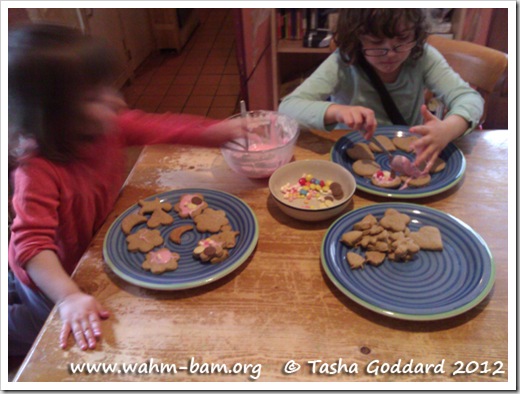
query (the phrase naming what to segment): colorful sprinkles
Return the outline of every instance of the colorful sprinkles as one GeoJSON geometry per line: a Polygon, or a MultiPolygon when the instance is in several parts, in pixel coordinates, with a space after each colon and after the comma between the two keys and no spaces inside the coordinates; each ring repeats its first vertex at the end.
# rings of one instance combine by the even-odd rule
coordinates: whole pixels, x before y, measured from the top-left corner
{"type": "Polygon", "coordinates": [[[337,182],[330,180],[325,180],[314,177],[312,174],[303,174],[295,184],[288,183],[281,187],[281,191],[283,194],[283,198],[291,202],[298,202],[302,208],[311,209],[318,209],[327,208],[333,206],[335,200],[340,200],[344,195],[341,185],[337,182]]]}

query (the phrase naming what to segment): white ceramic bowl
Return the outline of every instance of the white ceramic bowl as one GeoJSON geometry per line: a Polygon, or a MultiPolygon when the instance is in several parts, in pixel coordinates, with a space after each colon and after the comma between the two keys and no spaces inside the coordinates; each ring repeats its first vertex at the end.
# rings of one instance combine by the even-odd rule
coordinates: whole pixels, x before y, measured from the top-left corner
{"type": "Polygon", "coordinates": [[[269,180],[269,189],[278,207],[286,214],[296,219],[304,221],[319,221],[329,219],[339,215],[345,210],[356,189],[356,182],[354,176],[346,169],[340,165],[330,161],[324,160],[302,160],[289,163],[280,168],[273,173],[269,180]],[[281,187],[297,184],[299,180],[305,174],[309,174],[319,180],[330,181],[339,183],[343,194],[339,199],[334,198],[330,206],[325,206],[316,199],[312,199],[310,203],[306,203],[304,199],[297,198],[292,201],[284,197],[284,193],[281,187]]]}
{"type": "MultiPolygon", "coordinates": [[[[231,143],[225,144],[221,149],[222,154],[228,166],[236,172],[250,178],[267,178],[277,169],[290,161],[293,155],[294,147],[299,135],[299,125],[293,118],[271,111],[248,111],[246,121],[249,129],[248,140],[249,150],[246,151],[238,145],[231,143]]],[[[242,145],[247,144],[243,137],[235,141],[242,145]]],[[[230,119],[240,117],[240,113],[231,117],[230,119]]]]}

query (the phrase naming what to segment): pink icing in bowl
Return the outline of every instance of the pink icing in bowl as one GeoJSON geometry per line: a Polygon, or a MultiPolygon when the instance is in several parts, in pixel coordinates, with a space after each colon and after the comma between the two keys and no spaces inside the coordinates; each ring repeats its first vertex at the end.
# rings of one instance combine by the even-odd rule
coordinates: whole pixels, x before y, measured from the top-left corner
{"type": "MultiPolygon", "coordinates": [[[[247,145],[250,149],[246,150],[235,144],[226,144],[220,149],[227,164],[232,170],[249,178],[267,178],[275,171],[292,159],[295,144],[299,135],[299,125],[294,119],[273,111],[248,111],[246,121],[248,128],[248,144],[243,137],[236,141],[241,145],[247,145]]],[[[237,114],[230,118],[238,118],[241,114],[237,114]]]]}

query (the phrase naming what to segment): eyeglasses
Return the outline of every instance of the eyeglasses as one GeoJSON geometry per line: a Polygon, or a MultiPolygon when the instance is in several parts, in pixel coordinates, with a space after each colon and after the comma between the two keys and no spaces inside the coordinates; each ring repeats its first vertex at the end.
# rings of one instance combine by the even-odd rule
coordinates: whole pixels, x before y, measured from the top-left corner
{"type": "Polygon", "coordinates": [[[365,56],[376,57],[381,57],[387,55],[390,50],[400,53],[407,52],[411,50],[418,44],[416,40],[410,42],[394,46],[390,49],[386,48],[373,48],[363,49],[362,52],[365,56]]]}

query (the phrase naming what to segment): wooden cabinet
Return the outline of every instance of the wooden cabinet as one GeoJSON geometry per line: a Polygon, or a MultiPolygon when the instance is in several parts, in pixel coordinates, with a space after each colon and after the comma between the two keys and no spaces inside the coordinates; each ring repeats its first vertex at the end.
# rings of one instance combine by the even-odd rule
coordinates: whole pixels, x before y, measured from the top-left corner
{"type": "Polygon", "coordinates": [[[125,66],[118,77],[115,84],[119,89],[127,80],[132,78],[135,70],[156,48],[155,41],[152,32],[149,16],[147,9],[101,8],[35,8],[26,10],[30,20],[35,22],[42,21],[62,24],[74,28],[80,29],[86,34],[106,39],[113,48],[116,54],[125,66]]]}
{"type": "Polygon", "coordinates": [[[180,52],[193,32],[199,24],[199,18],[196,9],[176,9],[149,9],[150,17],[154,35],[159,49],[173,49],[180,52]]]}

